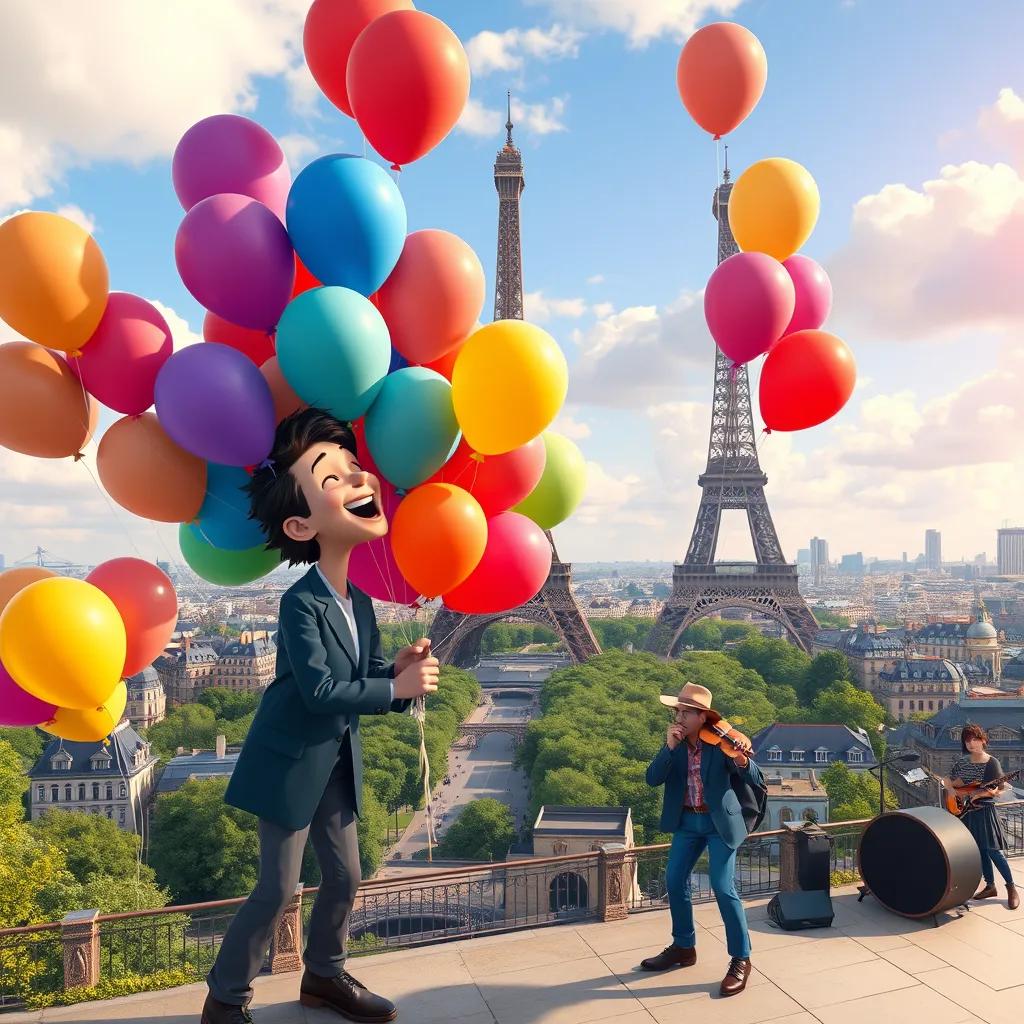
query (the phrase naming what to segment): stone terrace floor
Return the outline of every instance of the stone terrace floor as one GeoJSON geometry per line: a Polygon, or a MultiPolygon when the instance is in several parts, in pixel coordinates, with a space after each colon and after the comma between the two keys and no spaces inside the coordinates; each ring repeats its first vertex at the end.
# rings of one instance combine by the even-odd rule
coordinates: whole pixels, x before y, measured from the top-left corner
{"type": "MultiPolygon", "coordinates": [[[[766,920],[766,899],[748,902],[755,968],[745,992],[722,1003],[716,992],[728,962],[722,927],[714,903],[697,907],[699,964],[657,975],[637,971],[638,962],[669,942],[668,912],[641,912],[622,922],[566,925],[380,954],[353,962],[353,971],[367,986],[397,1001],[401,1024],[555,1024],[683,1022],[822,1024],[955,1024],[972,1021],[1017,1024],[1024,1018],[1024,909],[1011,913],[1002,901],[986,901],[960,919],[944,914],[939,927],[889,914],[869,897],[859,904],[851,886],[832,894],[836,919],[831,929],[795,932],[778,931],[766,920]]],[[[116,1000],[0,1017],[2,1024],[26,1021],[196,1023],[206,990],[204,984],[116,1000]]],[[[331,1024],[342,1019],[326,1009],[304,1010],[297,1001],[299,973],[258,978],[252,1008],[257,1024],[331,1024]]],[[[1024,862],[1012,863],[1019,883],[1024,885],[1024,862]]]]}

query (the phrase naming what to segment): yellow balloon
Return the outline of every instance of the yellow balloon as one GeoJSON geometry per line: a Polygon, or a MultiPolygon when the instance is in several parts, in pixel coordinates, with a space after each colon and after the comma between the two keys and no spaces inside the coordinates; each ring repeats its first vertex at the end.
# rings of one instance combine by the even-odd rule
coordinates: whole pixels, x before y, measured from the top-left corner
{"type": "Polygon", "coordinates": [[[452,399],[457,420],[470,447],[484,455],[502,454],[527,443],[552,423],[564,402],[568,385],[568,369],[564,355],[552,337],[540,328],[520,320],[501,320],[483,327],[470,336],[459,351],[452,374],[452,399]]]}
{"type": "Polygon", "coordinates": [[[40,566],[13,567],[0,574],[0,613],[4,609],[11,599],[21,590],[30,584],[39,580],[56,576],[53,571],[40,566]]]}
{"type": "Polygon", "coordinates": [[[53,719],[40,726],[43,730],[67,740],[84,742],[100,740],[108,736],[120,721],[124,714],[127,700],[127,689],[124,681],[119,681],[112,694],[98,707],[82,710],[58,708],[53,719]]]}
{"type": "Polygon", "coordinates": [[[739,247],[743,252],[756,251],[768,254],[781,262],[798,251],[813,231],[819,214],[820,200],[817,186],[812,176],[802,165],[786,158],[769,158],[756,162],[740,175],[733,188],[728,203],[729,226],[739,247]]]}
{"type": "Polygon", "coordinates": [[[0,660],[17,684],[33,696],[62,708],[81,710],[97,708],[111,695],[121,677],[126,655],[126,630],[117,607],[103,591],[83,580],[58,576],[33,583],[16,593],[0,616],[0,660]]]}

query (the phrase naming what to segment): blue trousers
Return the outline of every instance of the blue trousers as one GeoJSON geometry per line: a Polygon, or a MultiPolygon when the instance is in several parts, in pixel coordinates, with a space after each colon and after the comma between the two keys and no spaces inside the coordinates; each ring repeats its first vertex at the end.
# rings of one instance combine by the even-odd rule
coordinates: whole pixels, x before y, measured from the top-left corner
{"type": "Polygon", "coordinates": [[[994,884],[994,878],[993,863],[1008,886],[1014,884],[1012,873],[1003,851],[996,848],[980,848],[983,875],[985,882],[989,885],[994,884]]]}
{"type": "Polygon", "coordinates": [[[726,931],[727,948],[731,957],[749,958],[751,948],[744,908],[736,890],[735,875],[736,850],[729,847],[720,837],[709,814],[683,812],[680,827],[673,835],[668,861],[666,879],[671,913],[673,943],[682,948],[694,948],[696,941],[690,886],[691,872],[702,852],[707,848],[709,855],[711,884],[726,931]]]}

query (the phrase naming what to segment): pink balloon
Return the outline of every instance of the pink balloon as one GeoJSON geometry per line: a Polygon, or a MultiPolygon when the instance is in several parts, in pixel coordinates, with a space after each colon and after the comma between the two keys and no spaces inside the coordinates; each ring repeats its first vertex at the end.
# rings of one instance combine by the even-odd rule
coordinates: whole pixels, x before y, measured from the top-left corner
{"type": "Polygon", "coordinates": [[[830,280],[824,269],[815,261],[809,257],[799,254],[795,254],[786,259],[783,264],[789,274],[795,289],[795,306],[792,318],[782,335],[786,335],[807,329],[815,330],[821,328],[828,316],[831,309],[833,296],[830,280]]]}
{"type": "Polygon", "coordinates": [[[0,726],[11,726],[24,727],[35,726],[52,720],[57,709],[55,705],[44,702],[26,692],[20,688],[1,663],[0,665],[0,726]]]}
{"type": "Polygon", "coordinates": [[[711,275],[704,295],[704,308],[707,324],[719,348],[737,365],[745,363],[768,350],[782,335],[794,312],[795,292],[793,283],[783,264],[761,252],[744,252],[733,255],[721,263],[711,275]]]}
{"type": "Polygon", "coordinates": [[[463,439],[449,460],[428,482],[446,482],[462,487],[475,497],[488,517],[493,516],[510,509],[528,496],[538,484],[544,471],[546,460],[546,448],[542,437],[537,437],[516,449],[500,455],[480,456],[471,449],[467,442],[463,439]]]}
{"type": "Polygon", "coordinates": [[[83,383],[88,392],[110,409],[128,415],[139,415],[153,405],[156,376],[173,351],[173,338],[165,319],[155,307],[145,300],[130,293],[112,292],[98,327],[78,356],[69,356],[67,360],[72,371],[83,383]]]}
{"type": "Polygon", "coordinates": [[[503,512],[487,520],[488,536],[484,554],[477,567],[464,582],[443,596],[445,606],[455,611],[473,614],[502,612],[522,605],[539,593],[550,571],[552,556],[551,546],[543,530],[526,516],[512,512],[503,512]]]}
{"type": "MultiPolygon", "coordinates": [[[[404,605],[414,605],[421,595],[405,580],[393,557],[390,534],[359,544],[352,551],[349,562],[348,577],[357,587],[378,600],[404,605]]],[[[380,476],[382,508],[390,526],[395,512],[401,500],[393,486],[380,476]]],[[[360,463],[364,469],[377,475],[377,469],[361,458],[360,463]]]]}
{"type": "Polygon", "coordinates": [[[285,156],[273,135],[256,122],[237,114],[217,114],[199,121],[186,131],[176,147],[172,162],[172,179],[177,196],[186,212],[205,198],[224,193],[233,193],[251,197],[267,206],[283,223],[291,176],[285,156]]]}
{"type": "Polygon", "coordinates": [[[185,215],[175,238],[175,260],[182,281],[191,293],[203,306],[229,322],[245,327],[273,331],[290,299],[295,275],[294,253],[285,226],[265,205],[251,198],[236,194],[220,194],[202,200],[185,215]]]}

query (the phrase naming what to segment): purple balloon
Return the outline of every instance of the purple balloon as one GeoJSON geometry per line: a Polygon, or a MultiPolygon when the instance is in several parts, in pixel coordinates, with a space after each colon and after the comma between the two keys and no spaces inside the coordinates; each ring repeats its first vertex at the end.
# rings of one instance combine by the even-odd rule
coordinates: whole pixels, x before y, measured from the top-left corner
{"type": "Polygon", "coordinates": [[[249,328],[273,331],[291,296],[295,272],[294,254],[285,226],[265,205],[249,197],[236,194],[219,194],[203,200],[189,210],[179,227],[175,242],[175,260],[181,278],[190,292],[203,306],[229,322],[249,328]]]}
{"type": "Polygon", "coordinates": [[[55,705],[43,701],[28,693],[18,686],[2,664],[0,664],[0,726],[9,726],[26,727],[39,725],[52,720],[57,709],[55,705]]]}
{"type": "Polygon", "coordinates": [[[283,222],[291,177],[286,159],[274,136],[256,122],[237,114],[218,114],[199,121],[186,131],[176,147],[172,163],[172,179],[177,196],[186,212],[205,198],[224,193],[233,193],[251,197],[264,204],[283,222]]]}
{"type": "Polygon", "coordinates": [[[830,280],[823,268],[811,258],[800,254],[795,254],[784,261],[783,265],[789,274],[795,289],[795,308],[791,321],[783,333],[788,334],[807,329],[820,329],[828,316],[831,309],[833,295],[830,280]]]}
{"type": "Polygon", "coordinates": [[[745,363],[768,350],[782,335],[793,314],[795,299],[794,285],[784,266],[772,257],[760,252],[744,252],[733,255],[721,263],[711,275],[704,294],[704,311],[708,326],[719,348],[737,365],[745,363]]]}
{"type": "Polygon", "coordinates": [[[236,349],[217,343],[206,342],[186,347],[173,354],[156,377],[155,406],[159,421],[173,441],[183,448],[211,462],[242,467],[257,464],[267,457],[273,444],[276,420],[272,395],[266,380],[253,362],[236,349]]]}

